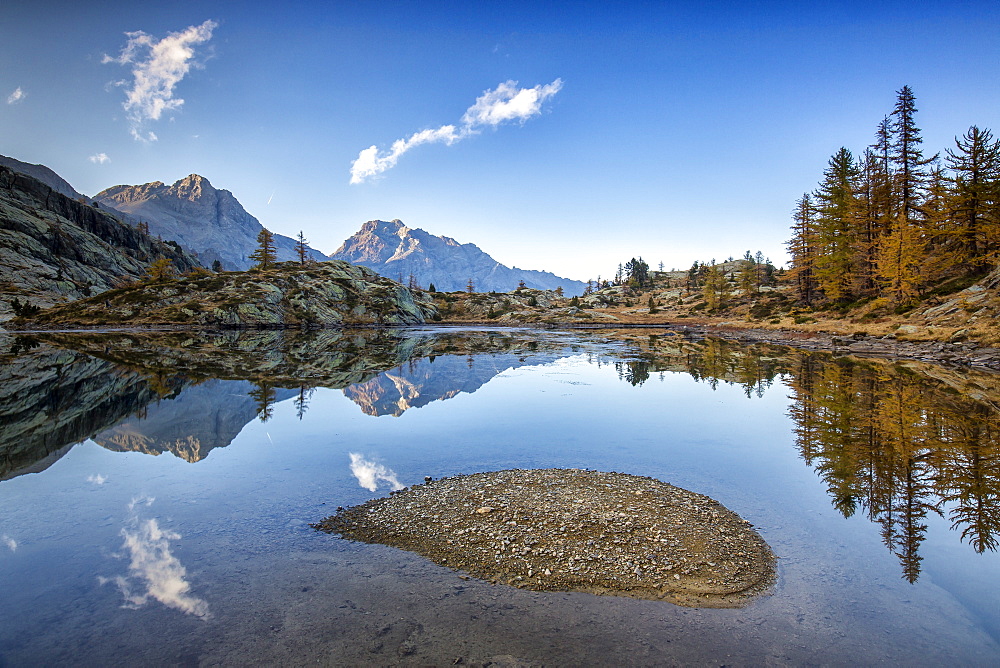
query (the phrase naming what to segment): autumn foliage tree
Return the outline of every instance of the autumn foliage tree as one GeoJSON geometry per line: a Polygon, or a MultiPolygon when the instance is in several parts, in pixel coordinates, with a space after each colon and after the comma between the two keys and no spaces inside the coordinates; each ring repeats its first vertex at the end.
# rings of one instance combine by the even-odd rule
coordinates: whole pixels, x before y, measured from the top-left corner
{"type": "Polygon", "coordinates": [[[809,305],[826,302],[851,303],[861,299],[882,298],[888,303],[904,307],[917,301],[925,292],[944,281],[986,273],[1000,262],[1000,147],[989,131],[973,126],[948,151],[942,167],[938,154],[925,156],[916,117],[917,108],[913,91],[907,85],[898,91],[893,111],[879,123],[874,142],[856,160],[848,148],[840,148],[831,158],[816,190],[797,201],[793,214],[792,237],[786,244],[792,259],[790,271],[800,302],[809,305]]]}
{"type": "Polygon", "coordinates": [[[162,281],[173,276],[175,272],[172,262],[169,258],[160,257],[151,264],[148,269],[148,277],[150,281],[155,282],[162,281]]]}
{"type": "Polygon", "coordinates": [[[257,237],[258,248],[248,258],[254,262],[254,268],[261,269],[266,269],[276,262],[276,250],[273,233],[263,227],[257,237]]]}

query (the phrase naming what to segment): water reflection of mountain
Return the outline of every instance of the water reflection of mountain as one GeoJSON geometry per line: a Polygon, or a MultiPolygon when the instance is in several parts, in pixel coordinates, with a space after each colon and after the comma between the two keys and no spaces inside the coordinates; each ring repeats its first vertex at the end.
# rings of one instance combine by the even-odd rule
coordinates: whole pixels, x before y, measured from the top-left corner
{"type": "Polygon", "coordinates": [[[430,333],[386,330],[325,330],[306,332],[282,331],[205,333],[179,332],[147,333],[47,333],[34,339],[6,339],[0,372],[0,478],[44,469],[81,441],[90,437],[109,450],[159,454],[167,451],[190,462],[201,461],[212,449],[227,446],[254,418],[269,419],[275,402],[297,395],[296,408],[304,415],[312,387],[343,389],[371,414],[400,411],[462,392],[473,392],[501,371],[535,360],[552,359],[552,351],[566,347],[564,342],[543,341],[524,333],[498,331],[430,333]]]}
{"type": "MultiPolygon", "coordinates": [[[[173,400],[152,402],[139,412],[91,438],[106,449],[118,452],[139,452],[156,455],[168,452],[189,462],[196,462],[205,458],[213,448],[228,446],[249,422],[258,416],[259,406],[251,395],[256,385],[247,381],[210,380],[196,385],[187,387],[173,400]]],[[[296,395],[294,390],[276,390],[275,401],[281,401],[296,395]]]]}
{"type": "Polygon", "coordinates": [[[493,378],[507,370],[530,364],[536,364],[551,361],[552,357],[527,357],[508,353],[504,354],[459,356],[453,355],[414,359],[389,371],[383,372],[366,382],[353,384],[343,390],[344,394],[358,405],[365,414],[373,416],[399,416],[409,409],[423,407],[435,401],[449,399],[461,393],[474,393],[493,378]]]}
{"type": "Polygon", "coordinates": [[[1000,376],[986,372],[960,371],[923,363],[867,360],[713,340],[694,342],[655,339],[644,343],[637,360],[619,363],[623,379],[642,382],[652,371],[677,370],[680,363],[694,377],[709,383],[725,382],[742,385],[748,396],[760,392],[782,371],[792,391],[790,414],[795,423],[796,446],[803,460],[824,480],[833,506],[847,518],[859,512],[879,526],[884,544],[900,561],[904,578],[913,583],[920,576],[920,547],[928,529],[927,518],[932,514],[946,518],[962,540],[979,552],[997,550],[1000,531],[1000,376]]]}
{"type": "Polygon", "coordinates": [[[0,365],[0,479],[42,470],[56,461],[73,445],[116,423],[164,396],[171,396],[183,386],[183,381],[175,377],[161,378],[154,388],[141,374],[124,370],[111,363],[79,353],[46,345],[38,345],[25,354],[3,356],[0,365]]]}

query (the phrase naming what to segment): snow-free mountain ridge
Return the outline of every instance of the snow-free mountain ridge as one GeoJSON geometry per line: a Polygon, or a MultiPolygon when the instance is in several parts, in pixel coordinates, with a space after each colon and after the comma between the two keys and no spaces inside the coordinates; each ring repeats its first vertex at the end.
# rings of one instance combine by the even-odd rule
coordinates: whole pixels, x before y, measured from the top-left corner
{"type": "Polygon", "coordinates": [[[472,243],[461,244],[451,237],[434,236],[423,230],[410,228],[398,220],[389,221],[369,220],[330,257],[369,267],[389,278],[406,283],[412,277],[419,286],[426,289],[432,284],[439,291],[465,290],[470,279],[476,292],[505,292],[515,290],[522,280],[527,287],[543,290],[552,290],[561,286],[567,296],[582,294],[586,283],[560,277],[548,272],[512,268],[500,263],[472,243]]]}
{"type": "MultiPolygon", "coordinates": [[[[258,246],[257,237],[263,226],[255,217],[248,213],[230,191],[216,188],[203,176],[192,174],[168,186],[159,181],[138,185],[119,185],[103,190],[94,197],[98,202],[147,223],[151,234],[176,241],[184,247],[196,252],[207,267],[216,260],[220,261],[224,269],[243,270],[250,268],[251,262],[248,258],[258,246]]],[[[296,260],[295,240],[286,236],[274,234],[278,261],[296,260]]],[[[325,254],[310,248],[310,257],[319,261],[328,259],[325,254]]]]}

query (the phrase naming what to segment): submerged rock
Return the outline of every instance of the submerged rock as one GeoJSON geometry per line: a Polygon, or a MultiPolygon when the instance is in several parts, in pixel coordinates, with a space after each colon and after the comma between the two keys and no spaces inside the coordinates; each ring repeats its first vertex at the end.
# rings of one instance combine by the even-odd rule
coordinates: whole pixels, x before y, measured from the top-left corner
{"type": "Polygon", "coordinates": [[[491,582],[544,591],[575,591],[664,600],[691,607],[741,607],[768,590],[775,580],[775,556],[763,538],[745,520],[712,499],[648,477],[573,469],[503,470],[446,478],[410,488],[342,511],[312,526],[348,539],[402,548],[491,582]]]}

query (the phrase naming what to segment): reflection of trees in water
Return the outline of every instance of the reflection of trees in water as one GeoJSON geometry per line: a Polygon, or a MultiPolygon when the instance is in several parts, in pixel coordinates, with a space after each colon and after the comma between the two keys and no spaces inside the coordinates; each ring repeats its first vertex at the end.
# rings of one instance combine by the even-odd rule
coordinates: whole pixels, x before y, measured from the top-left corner
{"type": "Polygon", "coordinates": [[[619,378],[629,383],[633,386],[640,386],[648,380],[650,375],[650,362],[643,360],[629,360],[627,361],[616,361],[615,365],[619,378]]]}
{"type": "Polygon", "coordinates": [[[997,549],[996,536],[1000,523],[1000,443],[998,437],[998,415],[995,409],[922,375],[889,365],[843,360],[827,360],[805,354],[791,378],[793,404],[790,410],[800,455],[821,475],[836,508],[847,517],[860,507],[873,522],[880,524],[883,542],[899,559],[906,579],[914,583],[920,572],[919,546],[925,538],[928,514],[948,515],[953,527],[978,552],[997,549]]]}
{"type": "Polygon", "coordinates": [[[273,417],[274,409],[274,403],[276,399],[275,385],[267,381],[262,380],[254,382],[254,387],[247,393],[254,402],[257,410],[257,416],[262,423],[266,422],[273,417]]]}
{"type": "MultiPolygon", "coordinates": [[[[672,336],[651,335],[631,342],[638,344],[636,359],[613,361],[620,378],[633,385],[640,385],[647,381],[652,373],[668,371],[688,373],[698,381],[707,383],[714,391],[720,382],[741,386],[748,398],[754,396],[761,397],[772,384],[775,377],[787,371],[788,360],[781,355],[776,355],[773,347],[751,347],[719,339],[709,339],[697,342],[691,342],[672,336]]],[[[591,361],[600,364],[600,358],[591,361]]]]}
{"type": "Polygon", "coordinates": [[[300,422],[303,418],[309,407],[309,403],[315,391],[315,388],[305,385],[300,385],[298,394],[294,401],[294,406],[296,410],[296,415],[300,422]]]}
{"type": "Polygon", "coordinates": [[[904,578],[913,583],[919,577],[921,560],[919,549],[928,528],[929,515],[945,516],[964,541],[978,552],[997,549],[1000,532],[1000,404],[995,400],[1000,383],[993,377],[948,372],[936,367],[841,358],[762,345],[747,345],[716,339],[693,342],[670,337],[635,338],[638,361],[615,362],[620,378],[634,385],[643,383],[653,371],[685,372],[714,389],[721,383],[741,386],[747,397],[761,396],[779,374],[785,374],[793,395],[789,414],[794,423],[793,431],[800,456],[821,476],[834,507],[847,518],[859,512],[878,525],[884,543],[900,561],[904,578]]]}

